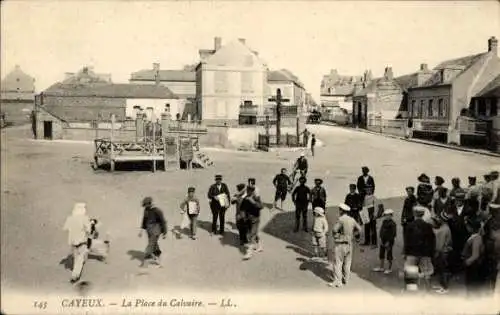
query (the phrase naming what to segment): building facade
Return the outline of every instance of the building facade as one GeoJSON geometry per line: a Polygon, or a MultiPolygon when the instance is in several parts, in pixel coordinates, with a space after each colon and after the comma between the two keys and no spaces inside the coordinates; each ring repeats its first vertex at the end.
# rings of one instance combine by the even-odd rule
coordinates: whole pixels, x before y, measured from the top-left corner
{"type": "MultiPolygon", "coordinates": [[[[337,108],[339,107],[351,112],[353,106],[352,100],[355,84],[364,80],[363,76],[352,76],[340,75],[336,69],[332,69],[329,74],[323,76],[320,87],[320,102],[323,112],[327,112],[330,108],[337,108]]],[[[364,75],[371,76],[371,72],[364,75]]]]}
{"type": "Polygon", "coordinates": [[[306,112],[306,91],[302,82],[292,73],[289,70],[283,69],[276,71],[269,71],[267,74],[267,80],[268,88],[266,108],[274,112],[275,111],[276,103],[268,100],[276,96],[277,90],[280,89],[283,98],[290,100],[283,103],[282,112],[292,115],[295,114],[300,114],[306,112]]]}
{"type": "Polygon", "coordinates": [[[445,61],[434,68],[432,75],[417,86],[408,89],[408,98],[413,118],[422,120],[416,127],[417,131],[439,133],[443,134],[448,143],[460,144],[460,133],[459,120],[461,116],[465,116],[474,98],[478,94],[500,74],[500,59],[498,55],[498,40],[492,36],[488,41],[488,48],[486,52],[454,59],[445,61]]]}
{"type": "Polygon", "coordinates": [[[117,121],[123,121],[127,118],[135,119],[135,107],[141,108],[148,115],[152,117],[159,117],[168,105],[173,116],[183,112],[182,104],[178,102],[177,98],[168,88],[164,86],[132,84],[118,84],[106,83],[72,84],[56,83],[41,93],[38,97],[37,105],[44,108],[47,112],[68,122],[87,122],[109,120],[111,115],[115,115],[117,121]]]}
{"type": "Polygon", "coordinates": [[[235,40],[223,46],[220,38],[215,38],[213,50],[200,50],[200,62],[196,68],[196,116],[208,123],[223,123],[227,125],[239,124],[240,107],[247,107],[256,111],[257,116],[263,116],[267,100],[267,65],[259,58],[257,54],[248,47],[244,39],[235,40]]]}
{"type": "Polygon", "coordinates": [[[1,87],[0,106],[2,114],[5,115],[5,119],[6,123],[18,124],[29,123],[29,118],[34,106],[35,84],[35,79],[21,70],[20,66],[16,65],[14,69],[9,73],[6,76],[1,83],[1,87]]]}

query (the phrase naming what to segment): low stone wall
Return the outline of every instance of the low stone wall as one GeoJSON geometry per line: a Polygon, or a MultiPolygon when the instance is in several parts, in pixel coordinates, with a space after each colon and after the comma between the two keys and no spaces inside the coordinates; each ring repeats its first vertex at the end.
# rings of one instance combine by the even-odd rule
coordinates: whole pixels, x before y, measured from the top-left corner
{"type": "MultiPolygon", "coordinates": [[[[66,140],[92,141],[97,138],[110,138],[111,134],[111,129],[105,129],[101,128],[97,130],[92,128],[63,127],[62,138],[66,140]]],[[[115,130],[113,134],[113,138],[117,140],[130,141],[134,141],[136,138],[136,134],[135,130],[115,130]]]]}
{"type": "Polygon", "coordinates": [[[368,130],[384,134],[388,134],[402,137],[405,136],[405,130],[406,120],[398,120],[377,119],[369,120],[369,124],[367,127],[368,130]]]}

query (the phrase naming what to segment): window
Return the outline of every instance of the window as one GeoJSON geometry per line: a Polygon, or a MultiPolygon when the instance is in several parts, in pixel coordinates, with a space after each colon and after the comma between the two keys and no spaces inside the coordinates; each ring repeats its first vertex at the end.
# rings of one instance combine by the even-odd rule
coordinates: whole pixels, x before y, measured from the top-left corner
{"type": "Polygon", "coordinates": [[[443,104],[443,100],[444,99],[440,98],[438,100],[438,117],[445,117],[443,104]]]}
{"type": "Polygon", "coordinates": [[[429,100],[428,101],[427,116],[429,117],[433,117],[433,100],[431,99],[429,100]]]}
{"type": "Polygon", "coordinates": [[[424,100],[421,100],[420,102],[420,106],[418,112],[418,117],[421,118],[423,117],[424,109],[425,103],[424,105],[424,100]]]}
{"type": "Polygon", "coordinates": [[[417,101],[413,100],[411,101],[411,105],[408,111],[409,115],[410,116],[414,116],[415,112],[416,107],[415,109],[416,102],[417,101]]]}
{"type": "Polygon", "coordinates": [[[497,116],[498,114],[498,105],[499,107],[498,100],[496,99],[492,99],[491,108],[491,117],[497,116]]]}
{"type": "Polygon", "coordinates": [[[254,92],[253,85],[253,77],[252,72],[242,72],[241,75],[241,92],[244,93],[252,93],[254,92]]]}
{"type": "Polygon", "coordinates": [[[223,93],[228,91],[227,77],[227,73],[223,71],[217,71],[216,73],[215,71],[214,77],[215,93],[223,93]]]}
{"type": "Polygon", "coordinates": [[[253,104],[253,102],[251,101],[244,101],[244,106],[252,106],[253,104]]]}

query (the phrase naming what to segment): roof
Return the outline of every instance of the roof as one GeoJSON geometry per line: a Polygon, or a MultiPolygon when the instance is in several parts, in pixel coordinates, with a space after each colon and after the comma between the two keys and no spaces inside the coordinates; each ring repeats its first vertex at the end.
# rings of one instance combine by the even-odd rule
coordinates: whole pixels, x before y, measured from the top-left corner
{"type": "Polygon", "coordinates": [[[366,87],[356,94],[356,96],[366,96],[367,94],[375,92],[377,85],[380,82],[385,78],[381,77],[379,78],[375,78],[368,83],[366,87]]]}
{"type": "MultiPolygon", "coordinates": [[[[181,70],[159,70],[160,81],[165,81],[188,82],[196,82],[196,75],[195,71],[181,70]]],[[[148,69],[146,70],[142,70],[135,72],[131,73],[131,80],[144,81],[156,81],[156,71],[153,69],[148,69]]]]}
{"type": "Polygon", "coordinates": [[[418,85],[418,73],[411,73],[413,74],[403,75],[405,76],[396,77],[395,80],[400,87],[405,91],[406,91],[410,88],[414,87],[418,85]]]}
{"type": "Polygon", "coordinates": [[[290,71],[286,69],[280,69],[282,70],[272,71],[268,71],[267,76],[267,80],[268,82],[279,81],[284,81],[293,82],[300,87],[304,88],[303,83],[299,80],[297,76],[296,76],[290,71]]]}
{"type": "Polygon", "coordinates": [[[170,99],[175,99],[179,98],[166,87],[162,85],[130,84],[96,84],[80,85],[56,83],[43,92],[44,95],[63,96],[85,96],[127,98],[147,98],[170,99]]]}
{"type": "Polygon", "coordinates": [[[487,53],[481,53],[479,54],[471,55],[459,58],[447,60],[442,62],[433,69],[438,70],[446,68],[465,68],[464,70],[468,68],[478,61],[482,57],[487,53]]]}
{"type": "Polygon", "coordinates": [[[500,97],[500,75],[499,75],[494,79],[484,88],[479,93],[474,96],[477,97],[500,97]]]}

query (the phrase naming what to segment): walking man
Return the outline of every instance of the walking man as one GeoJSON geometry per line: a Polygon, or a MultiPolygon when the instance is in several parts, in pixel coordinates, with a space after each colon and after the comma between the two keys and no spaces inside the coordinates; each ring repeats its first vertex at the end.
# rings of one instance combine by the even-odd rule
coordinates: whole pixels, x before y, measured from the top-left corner
{"type": "Polygon", "coordinates": [[[354,238],[359,239],[359,235],[361,228],[359,224],[351,217],[347,214],[350,210],[349,206],[343,204],[339,204],[340,216],[337,223],[333,227],[333,233],[335,246],[334,251],[335,255],[334,270],[334,280],[328,285],[332,287],[341,287],[348,283],[350,275],[352,259],[353,243],[354,238]]]}
{"type": "Polygon", "coordinates": [[[294,202],[296,211],[295,210],[295,215],[296,219],[294,232],[298,232],[300,225],[300,218],[303,217],[303,228],[306,233],[308,231],[307,224],[307,213],[308,205],[311,199],[311,191],[308,186],[305,185],[306,181],[307,181],[305,177],[299,177],[299,184],[292,193],[292,201],[294,202]]]}
{"type": "Polygon", "coordinates": [[[279,200],[280,202],[280,208],[278,209],[283,209],[283,203],[286,198],[288,192],[288,188],[292,185],[292,182],[287,174],[287,172],[286,168],[282,168],[280,174],[277,174],[273,180],[273,184],[276,189],[275,198],[273,207],[277,209],[277,204],[279,200]]]}
{"type": "Polygon", "coordinates": [[[142,200],[142,205],[144,208],[144,213],[141,226],[141,230],[139,233],[139,237],[142,237],[143,230],[146,230],[148,238],[148,242],[143,259],[141,263],[141,267],[144,267],[147,259],[151,259],[157,264],[161,266],[160,257],[162,252],[161,251],[158,243],[160,235],[165,239],[167,231],[166,226],[166,222],[164,218],[163,212],[158,208],[153,205],[153,201],[151,197],[147,197],[142,200]]]}
{"type": "Polygon", "coordinates": [[[247,260],[251,258],[254,252],[262,252],[262,244],[258,234],[260,223],[260,216],[263,206],[259,195],[255,195],[255,186],[247,186],[247,190],[246,195],[243,200],[241,204],[241,210],[245,212],[246,214],[248,226],[248,244],[246,249],[246,253],[243,259],[247,260]]]}
{"type": "Polygon", "coordinates": [[[73,208],[72,215],[67,218],[64,225],[64,230],[68,231],[68,241],[72,251],[73,264],[72,275],[70,281],[71,283],[75,283],[80,279],[88,253],[88,247],[87,243],[91,232],[91,223],[89,217],[87,216],[85,203],[76,203],[73,208]]]}
{"type": "Polygon", "coordinates": [[[315,134],[312,134],[311,145],[311,153],[314,158],[315,151],[316,139],[315,134]]]}
{"type": "Polygon", "coordinates": [[[209,201],[212,214],[212,234],[217,234],[224,235],[225,219],[225,214],[226,210],[229,206],[230,194],[229,190],[226,184],[222,182],[222,175],[215,175],[215,183],[211,185],[207,194],[209,201]],[[217,230],[217,222],[218,218],[220,225],[219,230],[217,230]]]}
{"type": "Polygon", "coordinates": [[[306,177],[307,176],[308,166],[308,162],[304,152],[302,152],[300,156],[297,160],[294,167],[294,171],[299,171],[300,176],[298,177],[302,176],[306,177]]]}

